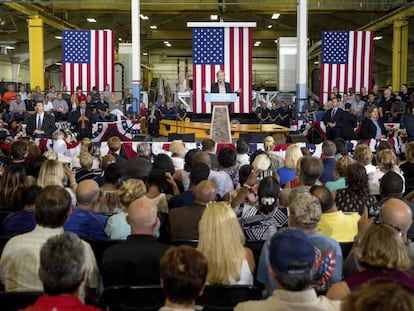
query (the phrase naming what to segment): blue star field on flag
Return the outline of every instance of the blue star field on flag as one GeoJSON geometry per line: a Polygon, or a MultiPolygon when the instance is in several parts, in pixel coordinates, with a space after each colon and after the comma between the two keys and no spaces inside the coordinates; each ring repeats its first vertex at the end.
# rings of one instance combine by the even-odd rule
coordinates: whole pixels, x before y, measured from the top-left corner
{"type": "Polygon", "coordinates": [[[86,30],[67,30],[63,32],[63,62],[68,63],[90,63],[90,31],[86,30]]]}
{"type": "Polygon", "coordinates": [[[193,28],[193,60],[194,64],[204,64],[217,65],[224,64],[224,28],[221,27],[217,28],[213,28],[208,27],[204,28],[193,28]]]}
{"type": "Polygon", "coordinates": [[[349,48],[349,32],[345,31],[335,31],[331,32],[322,32],[322,63],[327,64],[348,64],[349,48]]]}

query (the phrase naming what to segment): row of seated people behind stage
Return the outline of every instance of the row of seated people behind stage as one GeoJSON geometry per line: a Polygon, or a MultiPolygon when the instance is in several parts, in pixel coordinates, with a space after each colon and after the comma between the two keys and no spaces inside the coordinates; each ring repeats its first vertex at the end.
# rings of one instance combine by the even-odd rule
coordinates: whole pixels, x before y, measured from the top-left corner
{"type": "MultiPolygon", "coordinates": [[[[265,141],[265,150],[251,157],[242,151],[243,143],[238,144],[239,158],[233,148],[222,148],[217,155],[211,152],[215,145],[206,140],[203,146],[204,151],[182,151],[182,143],[176,142],[172,149],[173,157],[163,154],[157,156],[152,164],[144,154],[132,160],[133,167],[150,169],[148,173],[138,178],[126,178],[124,170],[129,164],[121,160],[121,144],[116,138],[109,142],[114,155],[104,156],[101,172],[93,176],[93,157],[82,153],[80,158],[83,171],[73,172],[71,168],[53,159],[43,159],[39,171],[30,173],[32,182],[43,189],[30,186],[24,170],[27,152],[24,148],[25,141],[16,142],[12,146],[13,157],[7,166],[0,181],[0,197],[8,198],[0,203],[27,209],[5,219],[6,223],[12,221],[14,230],[22,228],[22,212],[34,222],[27,235],[10,240],[3,251],[0,261],[1,275],[7,289],[21,290],[19,278],[13,275],[14,271],[24,271],[25,280],[33,278],[25,289],[38,290],[41,286],[37,271],[29,270],[33,264],[21,265],[22,260],[19,256],[35,246],[37,239],[64,230],[97,240],[110,238],[127,239],[125,243],[109,247],[98,263],[105,287],[120,284],[159,284],[159,259],[168,246],[160,243],[175,231],[175,239],[196,239],[201,252],[220,270],[220,266],[232,262],[237,264],[237,280],[230,274],[206,280],[211,283],[253,284],[255,267],[258,266],[257,280],[273,289],[277,286],[268,273],[267,247],[258,250],[263,253],[261,261],[256,261],[252,251],[243,248],[244,240],[268,240],[283,227],[290,226],[306,233],[318,250],[317,272],[311,283],[322,291],[343,279],[343,255],[339,242],[352,242],[357,234],[359,214],[364,214],[359,207],[371,207],[376,200],[369,192],[367,171],[372,168],[366,161],[371,161],[366,144],[361,144],[355,152],[355,164],[347,154],[336,160],[336,145],[331,142],[324,143],[324,160],[308,155],[303,157],[303,150],[292,144],[284,159],[272,153],[274,142],[269,137],[265,141]],[[102,206],[102,200],[109,192],[118,197],[122,210],[112,209],[110,218],[97,212],[102,206]],[[345,166],[345,184],[331,177],[333,160],[345,166]],[[292,171],[300,170],[296,186],[293,178],[280,188],[286,177],[294,153],[299,155],[292,171]],[[13,200],[11,193],[2,196],[13,179],[19,181],[15,188],[22,198],[25,206],[13,200]],[[186,169],[178,169],[179,160],[172,161],[178,155],[187,165],[186,169]],[[337,181],[336,190],[329,191],[328,181],[337,181]],[[217,159],[221,166],[213,170],[213,158],[217,159]],[[210,204],[209,202],[221,199],[228,203],[210,204]],[[234,190],[235,174],[238,173],[238,187],[234,190]],[[69,182],[63,190],[64,175],[69,182]],[[242,249],[241,254],[232,252],[234,248],[242,249]],[[239,168],[236,163],[237,158],[244,164],[239,168]],[[235,256],[241,256],[241,260],[230,260],[235,256]],[[55,176],[61,177],[58,182],[52,180],[55,176]],[[172,208],[172,200],[179,204],[172,208]],[[55,201],[56,208],[49,207],[55,201]],[[24,244],[30,240],[34,244],[24,244]],[[102,187],[98,182],[103,179],[102,187]]],[[[401,206],[409,206],[398,198],[402,192],[403,178],[392,168],[381,176],[381,195],[394,195],[401,206]]],[[[388,148],[378,152],[378,171],[384,170],[391,164],[383,165],[389,158],[396,163],[388,148]]],[[[86,274],[88,286],[96,289],[99,277],[97,269],[86,274]]],[[[356,266],[350,265],[347,277],[356,271],[356,266]]],[[[410,226],[401,229],[409,238],[410,226]]],[[[377,243],[367,243],[374,247],[377,243]]]]}
{"type": "Polygon", "coordinates": [[[264,124],[276,124],[287,127],[288,127],[289,129],[293,114],[293,109],[292,104],[288,104],[282,100],[279,105],[276,100],[272,100],[270,110],[268,104],[264,101],[260,103],[260,106],[256,108],[255,113],[258,119],[259,123],[264,124]]]}
{"type": "Polygon", "coordinates": [[[24,97],[18,92],[13,99],[9,99],[9,103],[2,101],[0,95],[0,113],[5,122],[16,120],[17,121],[27,123],[29,116],[36,114],[36,102],[40,101],[44,103],[44,112],[53,115],[56,122],[62,121],[77,122],[78,120],[74,119],[77,112],[84,102],[86,105],[81,109],[86,109],[86,114],[90,122],[101,121],[115,121],[125,119],[124,108],[120,100],[116,99],[115,94],[110,92],[109,98],[103,93],[98,93],[96,100],[91,94],[85,95],[80,89],[80,93],[70,95],[69,93],[53,91],[55,92],[50,92],[41,97],[34,98],[31,92],[25,93],[24,97]]]}

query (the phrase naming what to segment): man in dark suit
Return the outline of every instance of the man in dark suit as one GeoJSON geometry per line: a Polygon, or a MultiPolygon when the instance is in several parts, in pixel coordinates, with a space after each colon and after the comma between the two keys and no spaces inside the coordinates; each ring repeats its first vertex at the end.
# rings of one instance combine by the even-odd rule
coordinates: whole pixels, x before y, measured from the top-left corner
{"type": "Polygon", "coordinates": [[[91,109],[87,107],[86,102],[87,101],[81,101],[78,108],[72,115],[72,121],[75,125],[76,130],[79,134],[79,140],[83,139],[85,137],[92,138],[92,123],[94,120],[93,114],[91,109]]]}
{"type": "Polygon", "coordinates": [[[346,103],[344,108],[345,108],[343,112],[343,121],[341,133],[340,137],[346,140],[351,140],[355,138],[355,135],[354,130],[357,126],[357,116],[351,113],[350,111],[351,107],[351,103],[346,103]]]}
{"type": "Polygon", "coordinates": [[[52,139],[52,133],[58,129],[55,124],[55,120],[53,116],[49,114],[44,112],[44,105],[43,101],[37,101],[35,106],[36,114],[31,115],[27,123],[26,132],[28,136],[32,136],[35,138],[45,138],[52,139]]]}
{"type": "Polygon", "coordinates": [[[332,108],[326,111],[325,115],[324,116],[324,122],[326,127],[326,131],[327,137],[330,140],[335,140],[335,138],[340,137],[343,124],[343,119],[344,117],[343,110],[339,108],[339,103],[338,98],[334,97],[331,99],[332,103],[332,108]]]}

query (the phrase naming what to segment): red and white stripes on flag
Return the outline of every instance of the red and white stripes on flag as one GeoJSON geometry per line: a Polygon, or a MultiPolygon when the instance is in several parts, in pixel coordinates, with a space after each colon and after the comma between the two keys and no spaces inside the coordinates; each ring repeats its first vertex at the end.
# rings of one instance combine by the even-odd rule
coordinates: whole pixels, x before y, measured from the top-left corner
{"type": "Polygon", "coordinates": [[[196,45],[194,31],[193,32],[193,113],[212,113],[212,107],[210,103],[205,103],[204,98],[205,90],[209,93],[211,85],[216,81],[216,72],[223,69],[225,73],[225,81],[230,83],[232,91],[241,89],[240,94],[232,106],[232,113],[249,113],[252,109],[251,91],[252,83],[252,27],[255,27],[255,23],[188,23],[188,27],[199,27],[198,29],[213,27],[217,29],[221,28],[224,35],[220,46],[216,46],[206,47],[207,49],[211,48],[213,52],[222,49],[222,53],[221,62],[217,62],[213,63],[208,60],[199,62],[195,62],[194,53],[194,49],[196,45]]]}
{"type": "Polygon", "coordinates": [[[114,90],[114,32],[110,30],[63,30],[63,62],[62,66],[63,70],[63,85],[67,85],[69,91],[74,92],[79,85],[83,90],[90,91],[94,85],[98,91],[104,91],[104,85],[109,84],[112,91],[114,90]]]}
{"type": "Polygon", "coordinates": [[[331,31],[322,33],[322,60],[320,76],[320,99],[323,104],[329,100],[329,96],[332,92],[332,88],[336,86],[340,94],[347,93],[349,87],[353,87],[356,93],[359,93],[362,87],[366,87],[368,91],[371,89],[372,79],[372,68],[374,48],[373,43],[373,32],[367,31],[331,31]]]}

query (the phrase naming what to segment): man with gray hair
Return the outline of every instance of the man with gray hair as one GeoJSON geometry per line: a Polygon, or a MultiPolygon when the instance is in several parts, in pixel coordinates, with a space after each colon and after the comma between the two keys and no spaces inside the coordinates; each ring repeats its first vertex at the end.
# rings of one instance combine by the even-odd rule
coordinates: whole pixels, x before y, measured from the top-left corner
{"type": "MultiPolygon", "coordinates": [[[[289,211],[288,226],[300,230],[306,234],[314,245],[316,252],[315,270],[313,282],[314,287],[319,291],[325,291],[334,283],[342,280],[342,261],[343,263],[342,252],[339,243],[332,239],[317,232],[317,227],[321,217],[322,212],[320,203],[318,199],[309,193],[307,189],[302,189],[302,191],[294,192],[289,198],[289,211]]],[[[259,262],[257,280],[274,290],[276,287],[274,280],[270,279],[268,274],[269,258],[269,247],[267,242],[263,247],[259,262]]]]}
{"type": "Polygon", "coordinates": [[[318,260],[318,253],[308,235],[300,230],[287,228],[278,232],[273,236],[268,244],[269,262],[268,268],[269,274],[277,283],[278,289],[273,292],[273,295],[266,300],[245,302],[236,306],[235,311],[252,310],[268,311],[279,310],[340,310],[340,301],[330,300],[322,295],[318,297],[316,292],[312,287],[314,276],[313,268],[316,260],[318,260]]]}
{"type": "Polygon", "coordinates": [[[136,200],[131,203],[128,209],[127,221],[131,228],[131,234],[124,243],[118,244],[108,248],[103,254],[101,271],[104,287],[119,285],[143,285],[160,284],[160,270],[159,266],[160,260],[168,246],[158,242],[153,235],[154,230],[159,224],[159,220],[157,216],[157,207],[151,199],[143,197],[136,200]]]}
{"type": "Polygon", "coordinates": [[[98,240],[105,240],[108,239],[104,230],[108,219],[108,217],[94,212],[94,209],[99,202],[100,190],[96,181],[89,179],[80,182],[76,190],[77,207],[73,209],[70,215],[64,225],[64,230],[74,233],[81,237],[90,238],[98,240]]]}
{"type": "Polygon", "coordinates": [[[90,306],[85,306],[79,298],[79,289],[85,274],[84,263],[85,265],[85,248],[81,240],[75,235],[71,233],[62,233],[62,234],[49,238],[40,251],[40,259],[39,276],[43,285],[44,296],[40,297],[33,306],[28,307],[23,311],[38,310],[71,310],[88,311],[101,310],[90,306]]]}

